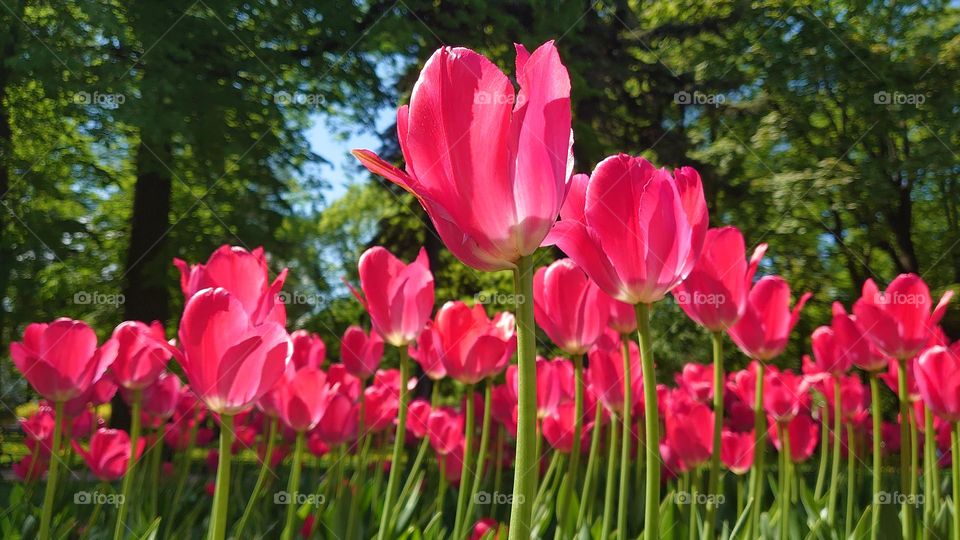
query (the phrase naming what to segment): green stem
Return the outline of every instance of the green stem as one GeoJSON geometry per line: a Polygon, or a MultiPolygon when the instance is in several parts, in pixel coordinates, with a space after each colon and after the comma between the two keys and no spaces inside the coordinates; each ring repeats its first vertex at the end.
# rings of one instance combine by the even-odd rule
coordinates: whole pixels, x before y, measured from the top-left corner
{"type": "MultiPolygon", "coordinates": [[[[395,506],[393,511],[395,516],[399,512],[405,498],[404,494],[410,492],[413,488],[413,484],[419,472],[423,462],[429,449],[429,437],[425,435],[421,441],[414,462],[400,491],[401,495],[395,506]]],[[[439,385],[434,382],[432,390],[430,403],[431,407],[435,407],[439,398],[439,385]]]]}
{"type": "MultiPolygon", "coordinates": [[[[102,503],[97,502],[91,515],[82,531],[81,538],[89,538],[98,519],[103,505],[102,503]]],[[[97,488],[97,493],[101,490],[106,493],[112,491],[108,485],[104,482],[101,482],[97,488]]]]}
{"type": "Polygon", "coordinates": [[[616,422],[616,415],[611,416],[610,433],[607,468],[605,482],[606,480],[603,518],[601,532],[601,540],[608,540],[613,516],[615,477],[620,430],[617,429],[616,422]]]}
{"type": "Polygon", "coordinates": [[[576,489],[579,473],[579,467],[581,448],[581,441],[583,425],[582,419],[584,406],[584,392],[583,363],[582,354],[574,357],[575,383],[575,416],[572,447],[565,488],[561,495],[561,506],[564,515],[558,516],[558,533],[568,524],[576,525],[575,519],[571,514],[572,494],[576,489]]]}
{"type": "Polygon", "coordinates": [[[600,466],[597,457],[601,428],[603,406],[597,402],[595,417],[591,437],[590,447],[588,457],[585,481],[583,491],[583,496],[578,513],[576,525],[576,529],[577,535],[582,528],[586,519],[588,520],[587,509],[593,507],[593,490],[595,486],[596,469],[600,466]]]}
{"type": "Polygon", "coordinates": [[[902,505],[903,521],[903,538],[913,538],[914,525],[911,485],[912,487],[915,472],[912,468],[911,456],[912,452],[910,435],[910,410],[907,383],[907,359],[899,359],[898,394],[900,410],[901,444],[900,452],[901,462],[901,492],[904,496],[902,505]]]}
{"type": "Polygon", "coordinates": [[[465,510],[470,489],[469,473],[473,455],[473,441],[475,433],[475,410],[474,385],[468,384],[465,389],[466,403],[465,437],[462,472],[462,477],[458,492],[453,538],[458,539],[463,523],[466,519],[465,510]]]}
{"type": "Polygon", "coordinates": [[[156,429],[155,434],[155,442],[149,450],[150,454],[150,459],[149,463],[151,480],[150,497],[150,516],[158,516],[158,495],[160,491],[160,463],[163,448],[161,440],[162,435],[160,431],[156,429]]]}
{"type": "Polygon", "coordinates": [[[232,415],[221,414],[221,421],[219,457],[214,496],[208,533],[208,540],[224,540],[227,524],[231,458],[231,448],[234,438],[233,423],[234,419],[232,415]]]}
{"type": "MultiPolygon", "coordinates": [[[[497,433],[495,455],[494,483],[493,488],[494,493],[500,493],[501,491],[503,465],[504,427],[498,424],[496,427],[497,433]]],[[[497,507],[499,498],[494,498],[490,510],[490,516],[496,518],[497,507]]]]}
{"type": "Polygon", "coordinates": [[[845,528],[845,538],[849,538],[852,530],[854,509],[854,504],[856,481],[855,475],[856,471],[856,460],[853,424],[848,422],[846,423],[847,445],[847,482],[845,528]]]}
{"type": "Polygon", "coordinates": [[[266,441],[266,452],[263,458],[259,473],[253,490],[248,501],[241,518],[234,531],[234,538],[244,538],[243,533],[246,525],[259,498],[259,496],[265,482],[267,473],[270,469],[278,424],[278,418],[270,418],[268,427],[268,431],[266,441]]]}
{"type": "Polygon", "coordinates": [[[780,503],[781,509],[781,540],[788,540],[789,518],[791,504],[790,500],[791,496],[790,482],[791,482],[791,468],[792,463],[789,430],[787,424],[781,424],[779,427],[781,435],[783,463],[783,483],[781,486],[781,499],[780,503]]]}
{"type": "Polygon", "coordinates": [[[397,347],[400,359],[400,395],[398,417],[398,423],[396,428],[390,470],[386,491],[386,495],[378,535],[378,540],[383,540],[388,537],[392,537],[391,524],[392,507],[395,501],[398,479],[402,468],[401,464],[406,428],[406,421],[409,397],[409,392],[407,388],[407,382],[409,378],[409,360],[406,346],[397,347]]]}
{"type": "Polygon", "coordinates": [[[281,536],[281,540],[292,540],[295,533],[295,518],[299,503],[299,488],[304,439],[305,439],[304,432],[299,431],[296,435],[294,452],[292,458],[292,462],[287,491],[287,503],[285,525],[281,536]]]}
{"type": "MultiPolygon", "coordinates": [[[[910,493],[911,495],[909,503],[912,508],[916,509],[916,495],[919,491],[919,445],[918,420],[914,414],[915,408],[911,405],[909,421],[910,422],[911,444],[911,472],[910,493]]],[[[916,517],[916,510],[914,510],[915,521],[920,519],[916,517]]]]}
{"type": "Polygon", "coordinates": [[[953,503],[954,507],[953,516],[953,527],[954,525],[953,536],[954,540],[960,540],[960,511],[955,510],[960,499],[960,462],[957,458],[960,454],[960,423],[957,423],[951,431],[951,437],[952,445],[951,450],[953,503]]]}
{"type": "Polygon", "coordinates": [[[820,445],[818,473],[814,493],[814,499],[819,501],[823,493],[823,488],[825,480],[827,467],[827,458],[829,446],[829,424],[826,404],[820,408],[821,422],[821,440],[820,445]]]}
{"type": "MultiPolygon", "coordinates": [[[[755,392],[754,412],[755,448],[755,456],[750,478],[751,488],[750,492],[751,508],[750,531],[759,537],[759,527],[765,479],[764,478],[764,462],[766,446],[766,419],[764,414],[763,401],[764,378],[765,366],[764,362],[758,362],[755,392]]],[[[750,533],[745,537],[750,538],[750,533]]]]}
{"type": "MultiPolygon", "coordinates": [[[[638,328],[638,338],[641,356],[645,411],[646,485],[644,535],[646,539],[655,540],[659,538],[658,530],[660,485],[659,421],[655,371],[649,319],[650,306],[646,304],[637,304],[636,309],[638,328]]],[[[627,491],[621,485],[621,496],[625,498],[627,491]]],[[[630,403],[630,395],[625,395],[626,402],[630,403]]],[[[625,423],[625,428],[629,430],[629,424],[625,423]]],[[[629,388],[626,383],[624,388],[629,388]]]]}
{"type": "Polygon", "coordinates": [[[879,522],[881,482],[881,468],[882,464],[881,445],[881,416],[879,396],[879,381],[877,372],[870,372],[869,376],[871,392],[872,429],[873,433],[872,442],[873,459],[872,478],[872,496],[871,529],[871,540],[877,540],[879,536],[879,522]]]}
{"type": "Polygon", "coordinates": [[[841,433],[841,396],[840,381],[838,377],[833,377],[834,381],[833,396],[834,400],[833,421],[833,440],[831,474],[831,481],[828,494],[828,506],[827,523],[832,527],[835,525],[838,488],[841,457],[841,446],[842,442],[841,433]]]}
{"type": "MultiPolygon", "coordinates": [[[[622,416],[622,423],[619,488],[617,523],[617,538],[624,538],[628,536],[627,520],[630,482],[629,481],[631,444],[633,439],[631,430],[632,426],[632,398],[633,394],[631,368],[631,359],[627,340],[622,340],[622,346],[624,406],[622,416]]],[[[645,382],[651,377],[647,375],[646,366],[644,366],[643,378],[645,382]]],[[[646,331],[646,341],[649,342],[649,327],[646,331]]],[[[657,490],[659,494],[659,481],[658,480],[657,490]]],[[[645,396],[649,395],[645,388],[645,396]]]]}
{"type": "Polygon", "coordinates": [[[699,500],[699,489],[702,479],[702,467],[697,467],[691,476],[690,493],[689,519],[688,530],[688,540],[696,540],[698,537],[698,531],[697,514],[699,507],[698,498],[699,500]]]}
{"type": "Polygon", "coordinates": [[[52,443],[51,456],[47,477],[47,483],[45,489],[44,500],[38,537],[41,540],[48,540],[52,537],[50,527],[51,523],[53,506],[56,493],[59,463],[60,459],[57,453],[60,446],[64,419],[64,402],[58,400],[55,404],[55,424],[52,443]]]}
{"type": "Polygon", "coordinates": [[[368,455],[372,440],[372,435],[367,433],[364,425],[365,409],[365,393],[364,388],[361,388],[359,409],[358,414],[358,444],[360,451],[357,468],[355,472],[356,483],[355,484],[355,499],[354,504],[350,504],[349,508],[345,538],[347,540],[353,540],[355,524],[358,520],[356,516],[359,509],[362,498],[362,491],[366,483],[366,477],[368,466],[368,455]]]}
{"type": "MultiPolygon", "coordinates": [[[[460,537],[466,536],[472,523],[476,496],[479,490],[483,477],[486,461],[487,448],[489,443],[489,433],[491,424],[492,386],[491,381],[485,383],[483,420],[482,422],[480,444],[478,449],[476,465],[474,469],[474,475],[468,501],[465,515],[462,526],[463,526],[460,537]]],[[[495,492],[494,496],[500,495],[495,492]]]]}
{"type": "Polygon", "coordinates": [[[122,482],[121,495],[118,513],[114,531],[114,540],[121,540],[125,535],[125,519],[128,509],[128,503],[132,481],[135,475],[135,468],[137,460],[137,449],[140,432],[140,428],[141,390],[133,390],[131,394],[130,412],[131,416],[130,441],[130,456],[128,462],[126,471],[122,482]]]}
{"type": "Polygon", "coordinates": [[[518,343],[518,421],[513,499],[509,530],[509,540],[528,540],[532,523],[532,505],[538,473],[538,464],[535,452],[537,435],[536,430],[536,364],[535,325],[533,311],[533,261],[531,256],[520,257],[514,272],[514,289],[516,301],[516,324],[518,343]]]}
{"type": "Polygon", "coordinates": [[[717,507],[721,498],[719,486],[720,476],[720,458],[721,438],[724,414],[723,402],[724,378],[725,380],[722,354],[723,334],[719,331],[711,333],[713,354],[713,384],[714,388],[713,405],[715,417],[714,424],[713,441],[708,489],[709,496],[707,501],[705,525],[705,537],[709,538],[713,536],[715,518],[717,507]]]}
{"type": "Polygon", "coordinates": [[[932,411],[927,407],[925,407],[925,446],[930,448],[930,468],[929,472],[930,476],[930,495],[926,501],[931,503],[932,516],[936,516],[939,511],[940,496],[939,465],[937,457],[937,453],[936,432],[934,426],[934,417],[932,411]]]}
{"type": "Polygon", "coordinates": [[[188,443],[185,451],[178,453],[177,458],[179,462],[176,485],[173,498],[169,502],[168,511],[169,515],[165,520],[163,535],[164,539],[168,538],[171,531],[176,513],[179,508],[179,502],[186,484],[192,462],[191,457],[195,446],[199,422],[193,421],[188,437],[188,443]]]}

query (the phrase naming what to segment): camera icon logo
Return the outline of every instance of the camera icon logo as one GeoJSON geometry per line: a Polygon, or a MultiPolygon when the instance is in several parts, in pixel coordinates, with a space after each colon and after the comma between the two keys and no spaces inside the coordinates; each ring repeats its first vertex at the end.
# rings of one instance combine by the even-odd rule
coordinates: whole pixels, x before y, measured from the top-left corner
{"type": "Polygon", "coordinates": [[[92,497],[90,493],[85,491],[79,491],[74,494],[74,504],[81,505],[86,505],[91,503],[92,497]]]}
{"type": "Polygon", "coordinates": [[[274,504],[290,504],[291,500],[289,493],[285,491],[279,491],[274,494],[274,504]]]}

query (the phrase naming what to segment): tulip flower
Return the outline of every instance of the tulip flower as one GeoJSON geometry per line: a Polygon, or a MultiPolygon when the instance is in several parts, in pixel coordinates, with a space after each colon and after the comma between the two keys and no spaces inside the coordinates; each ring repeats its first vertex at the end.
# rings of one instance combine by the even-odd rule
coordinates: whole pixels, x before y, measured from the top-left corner
{"type": "Polygon", "coordinates": [[[710,459],[713,452],[713,438],[712,431],[704,426],[713,426],[714,420],[714,413],[704,404],[690,399],[684,392],[675,390],[669,400],[664,418],[666,440],[677,457],[688,469],[695,469],[710,459]]]}
{"type": "Polygon", "coordinates": [[[45,458],[37,455],[26,455],[18,461],[14,463],[11,467],[12,472],[23,482],[35,482],[40,480],[47,471],[50,462],[45,458]]]}
{"type": "MultiPolygon", "coordinates": [[[[509,434],[515,437],[517,432],[518,410],[518,387],[509,383],[495,386],[492,391],[492,405],[491,410],[493,418],[504,427],[509,434]]],[[[511,370],[508,367],[508,379],[511,370]]]]}
{"type": "Polygon", "coordinates": [[[175,412],[182,386],[180,379],[174,374],[167,372],[162,372],[152,384],[143,390],[142,401],[143,412],[157,418],[164,419],[170,418],[175,412]]]}
{"type": "Polygon", "coordinates": [[[374,384],[364,389],[363,425],[366,430],[372,433],[382,432],[394,426],[394,422],[397,418],[399,409],[399,387],[394,387],[382,384],[374,384]]]}
{"type": "Polygon", "coordinates": [[[355,400],[340,391],[333,394],[324,414],[316,428],[316,432],[324,442],[332,446],[343,444],[355,439],[357,435],[359,409],[355,400]]]}
{"type": "MultiPolygon", "coordinates": [[[[27,326],[22,342],[15,342],[10,344],[10,355],[15,366],[38,393],[55,404],[55,426],[52,443],[52,449],[60,449],[65,403],[86,393],[91,386],[102,377],[116,357],[117,346],[115,341],[109,340],[101,347],[97,348],[97,337],[91,328],[83,322],[60,317],[51,323],[34,323],[27,326]]],[[[39,538],[49,538],[54,493],[56,489],[59,459],[51,459],[39,531],[39,538]]]]}
{"type": "Polygon", "coordinates": [[[135,452],[131,452],[131,440],[128,434],[121,430],[100,428],[96,431],[90,439],[89,450],[85,450],[76,440],[72,441],[73,448],[85,461],[93,474],[101,480],[107,482],[112,482],[124,476],[128,469],[128,462],[132,457],[137,460],[144,450],[145,440],[139,439],[135,452]]]}
{"type": "Polygon", "coordinates": [[[486,378],[493,376],[505,369],[516,348],[517,341],[513,315],[503,312],[499,313],[492,319],[488,318],[482,306],[477,305],[470,309],[464,302],[446,302],[437,313],[433,328],[439,337],[443,351],[443,362],[449,376],[465,384],[475,384],[486,378]]]}
{"type": "Polygon", "coordinates": [[[362,293],[353,291],[369,313],[374,330],[388,343],[397,347],[405,346],[414,341],[423,329],[429,319],[434,303],[434,281],[425,249],[421,248],[418,257],[408,266],[382,246],[375,246],[364,252],[359,259],[359,271],[362,293]]]}
{"type": "Polygon", "coordinates": [[[428,322],[426,326],[419,336],[416,342],[408,347],[408,355],[418,363],[426,376],[435,381],[441,380],[447,376],[446,368],[443,363],[443,351],[439,336],[432,327],[432,324],[428,322]]]}
{"type": "Polygon", "coordinates": [[[543,418],[542,429],[544,437],[553,448],[563,453],[570,453],[584,447],[584,440],[590,433],[593,426],[591,422],[583,426],[580,434],[581,438],[580,445],[574,446],[575,428],[575,403],[571,401],[564,401],[554,411],[543,418]]]}
{"type": "Polygon", "coordinates": [[[713,383],[714,373],[713,366],[704,364],[692,363],[687,363],[683,367],[680,373],[675,375],[675,380],[679,388],[683,390],[693,400],[704,403],[709,403],[713,397],[714,393],[713,383]]]}
{"type": "Polygon", "coordinates": [[[739,433],[727,430],[723,430],[721,441],[721,460],[728,469],[738,475],[743,475],[749,470],[753,463],[755,438],[752,432],[739,433]]]}
{"type": "Polygon", "coordinates": [[[117,342],[117,353],[115,361],[111,364],[110,369],[114,382],[124,388],[132,390],[142,390],[151,384],[164,370],[171,356],[170,349],[166,342],[163,327],[157,320],[149,326],[138,321],[126,321],[118,326],[114,331],[111,339],[117,342]]]}
{"type": "MultiPolygon", "coordinates": [[[[556,412],[561,403],[574,400],[576,392],[575,387],[575,372],[573,362],[563,358],[556,358],[552,360],[538,358],[536,363],[537,381],[537,408],[539,418],[556,412]]],[[[509,366],[507,370],[507,382],[518,390],[517,371],[515,366],[509,366]]]]}
{"type": "Polygon", "coordinates": [[[808,392],[810,384],[803,375],[796,374],[790,370],[780,371],[772,368],[766,372],[763,398],[764,408],[768,416],[772,418],[778,423],[787,423],[800,413],[809,403],[809,396],[808,392]]]}
{"type": "Polygon", "coordinates": [[[290,334],[293,347],[293,351],[291,359],[294,368],[298,370],[305,367],[311,367],[320,368],[324,363],[326,356],[326,346],[322,339],[317,335],[304,330],[298,330],[290,334]]]}
{"type": "Polygon", "coordinates": [[[361,383],[360,379],[349,373],[343,364],[331,364],[327,371],[327,384],[332,387],[336,387],[338,393],[348,396],[352,401],[356,402],[359,398],[361,391],[361,383]]]}
{"type": "Polygon", "coordinates": [[[364,380],[370,377],[377,369],[384,353],[384,343],[381,337],[374,332],[367,334],[359,326],[349,326],[341,339],[341,359],[348,372],[364,380]]]}
{"type": "Polygon", "coordinates": [[[429,429],[429,418],[432,411],[432,407],[428,401],[421,399],[412,400],[409,406],[407,421],[407,429],[415,438],[422,439],[426,437],[429,429]]]}
{"type": "Polygon", "coordinates": [[[269,279],[269,271],[262,246],[250,251],[240,247],[224,245],[213,252],[205,264],[188,265],[185,261],[175,258],[173,262],[181,273],[181,286],[185,299],[188,300],[201,291],[210,288],[223,288],[239,301],[243,309],[254,323],[259,324],[266,321],[272,321],[282,326],[286,324],[286,310],[279,293],[287,276],[287,269],[283,269],[272,283],[269,279]]]}
{"type": "Polygon", "coordinates": [[[500,530],[498,522],[491,518],[484,518],[477,521],[472,528],[469,540],[501,540],[500,530]]]}
{"type": "Polygon", "coordinates": [[[794,463],[802,463],[811,457],[818,445],[819,429],[818,423],[808,414],[799,414],[785,424],[784,436],[782,441],[772,417],[770,424],[770,436],[775,448],[779,451],[784,451],[787,442],[789,442],[789,452],[790,460],[794,463]]]}
{"type": "MultiPolygon", "coordinates": [[[[588,354],[589,364],[587,371],[587,380],[593,394],[614,414],[623,415],[625,410],[624,381],[624,365],[623,358],[618,341],[609,335],[604,335],[594,346],[588,354]]],[[[640,391],[643,371],[641,366],[639,349],[633,341],[628,344],[630,359],[630,376],[633,382],[632,389],[637,389],[631,393],[629,407],[633,407],[642,400],[644,396],[640,391]]]]}
{"type": "Polygon", "coordinates": [[[951,347],[935,346],[928,349],[921,354],[916,364],[915,374],[918,388],[924,403],[937,416],[951,423],[960,422],[960,342],[951,347]]]}
{"type": "Polygon", "coordinates": [[[621,335],[631,334],[637,331],[636,310],[633,305],[610,298],[608,298],[608,302],[610,309],[608,324],[611,329],[621,335]]]}
{"type": "Polygon", "coordinates": [[[562,350],[574,357],[582,356],[603,333],[609,316],[608,298],[571,259],[561,259],[546,267],[539,268],[534,278],[534,306],[536,322],[562,350]]]}

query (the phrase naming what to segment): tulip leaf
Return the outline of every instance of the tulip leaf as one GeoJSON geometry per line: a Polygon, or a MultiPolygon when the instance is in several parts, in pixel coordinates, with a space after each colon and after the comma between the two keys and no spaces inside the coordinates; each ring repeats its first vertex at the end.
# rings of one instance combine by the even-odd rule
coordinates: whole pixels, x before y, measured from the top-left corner
{"type": "Polygon", "coordinates": [[[162,518],[158,517],[154,519],[144,533],[138,537],[141,540],[155,540],[162,518]]]}
{"type": "Polygon", "coordinates": [[[748,500],[743,509],[743,510],[729,536],[730,540],[736,540],[741,534],[745,534],[745,528],[750,518],[751,509],[753,505],[753,500],[748,500]]]}

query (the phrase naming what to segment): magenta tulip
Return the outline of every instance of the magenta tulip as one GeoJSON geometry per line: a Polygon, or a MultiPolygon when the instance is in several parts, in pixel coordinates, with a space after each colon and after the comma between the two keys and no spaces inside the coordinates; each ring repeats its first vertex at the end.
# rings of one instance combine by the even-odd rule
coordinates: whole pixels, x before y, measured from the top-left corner
{"type": "Polygon", "coordinates": [[[305,367],[313,367],[318,368],[322,367],[326,357],[326,346],[322,339],[317,335],[304,330],[297,330],[290,335],[293,346],[293,353],[291,359],[294,368],[298,370],[305,367]]]}
{"type": "Polygon", "coordinates": [[[924,403],[931,411],[939,417],[951,423],[960,422],[960,341],[949,348],[938,346],[931,347],[922,353],[916,363],[915,372],[918,387],[924,403]]]}
{"type": "Polygon", "coordinates": [[[665,438],[676,456],[685,467],[693,469],[709,460],[713,451],[713,436],[712,427],[714,423],[714,413],[708,406],[702,403],[692,400],[685,392],[674,390],[671,398],[667,400],[667,405],[664,416],[665,430],[665,438]]]}
{"type": "Polygon", "coordinates": [[[173,416],[179,399],[182,385],[178,376],[168,372],[162,372],[152,384],[144,389],[142,399],[143,412],[157,418],[165,419],[173,416]]]}
{"type": "Polygon", "coordinates": [[[325,373],[317,368],[307,367],[295,372],[280,392],[280,419],[291,429],[297,432],[305,432],[311,430],[318,424],[326,411],[330,398],[330,394],[325,373]]]}
{"type": "Polygon", "coordinates": [[[548,266],[538,269],[534,278],[534,311],[537,324],[543,329],[553,342],[568,354],[577,356],[585,354],[603,332],[606,326],[609,312],[608,297],[571,259],[561,259],[548,266]]]}
{"type": "Polygon", "coordinates": [[[476,305],[471,309],[464,302],[446,302],[437,313],[433,327],[439,336],[444,352],[442,357],[444,365],[449,376],[466,384],[473,384],[503,371],[516,349],[517,342],[513,315],[505,312],[498,313],[493,319],[488,318],[482,305],[476,305]]]}
{"type": "Polygon", "coordinates": [[[381,337],[373,331],[369,335],[357,326],[349,326],[341,339],[341,359],[348,372],[362,379],[367,379],[377,370],[384,352],[384,343],[381,337]]]}
{"type": "Polygon", "coordinates": [[[408,353],[410,357],[414,359],[429,378],[435,381],[439,381],[446,377],[447,373],[443,361],[443,355],[442,344],[439,336],[433,328],[431,323],[428,323],[415,342],[408,347],[408,353]]]}
{"type": "Polygon", "coordinates": [[[770,366],[765,375],[763,402],[766,413],[778,423],[785,423],[790,421],[802,411],[809,403],[809,382],[803,375],[797,374],[789,370],[780,371],[770,366]]]}
{"type": "Polygon", "coordinates": [[[322,417],[314,430],[326,444],[334,446],[346,443],[356,439],[358,431],[359,406],[355,400],[340,391],[332,394],[322,417]]]}
{"type": "MultiPolygon", "coordinates": [[[[610,335],[603,335],[588,353],[589,361],[589,366],[586,370],[586,379],[592,391],[607,409],[619,415],[623,415],[625,402],[624,389],[624,361],[619,340],[610,335]]],[[[632,340],[629,344],[630,364],[630,378],[632,382],[633,395],[630,400],[630,407],[638,405],[643,400],[642,385],[642,373],[639,349],[632,340]]]]}
{"type": "MultiPolygon", "coordinates": [[[[131,445],[129,436],[126,432],[121,430],[100,428],[94,433],[90,440],[89,449],[85,450],[77,441],[72,441],[73,448],[85,461],[93,474],[101,480],[107,482],[111,482],[123,477],[127,469],[127,465],[131,457],[131,445]]],[[[136,454],[138,458],[143,452],[145,440],[141,438],[137,442],[136,454]]]]}
{"type": "Polygon", "coordinates": [[[766,362],[781,354],[787,345],[790,333],[799,319],[800,312],[812,294],[804,293],[792,309],[790,309],[790,288],[786,281],[778,276],[765,276],[758,281],[750,291],[745,311],[737,323],[728,329],[729,335],[742,351],[751,358],[766,362]]]}
{"type": "Polygon", "coordinates": [[[728,469],[738,475],[742,475],[749,471],[753,463],[755,440],[754,432],[737,433],[726,429],[722,432],[721,441],[721,460],[728,469]]]}
{"type": "Polygon", "coordinates": [[[156,320],[150,326],[138,321],[126,321],[117,326],[111,338],[118,343],[117,356],[110,368],[114,381],[121,387],[132,390],[141,390],[151,384],[164,371],[171,356],[162,325],[156,320]]]}
{"type": "Polygon", "coordinates": [[[434,280],[425,249],[421,248],[418,256],[411,264],[405,264],[383,247],[376,246],[364,252],[359,261],[359,271],[362,293],[353,291],[369,313],[373,327],[387,343],[397,347],[404,346],[414,341],[423,329],[429,319],[434,303],[434,280]]]}

